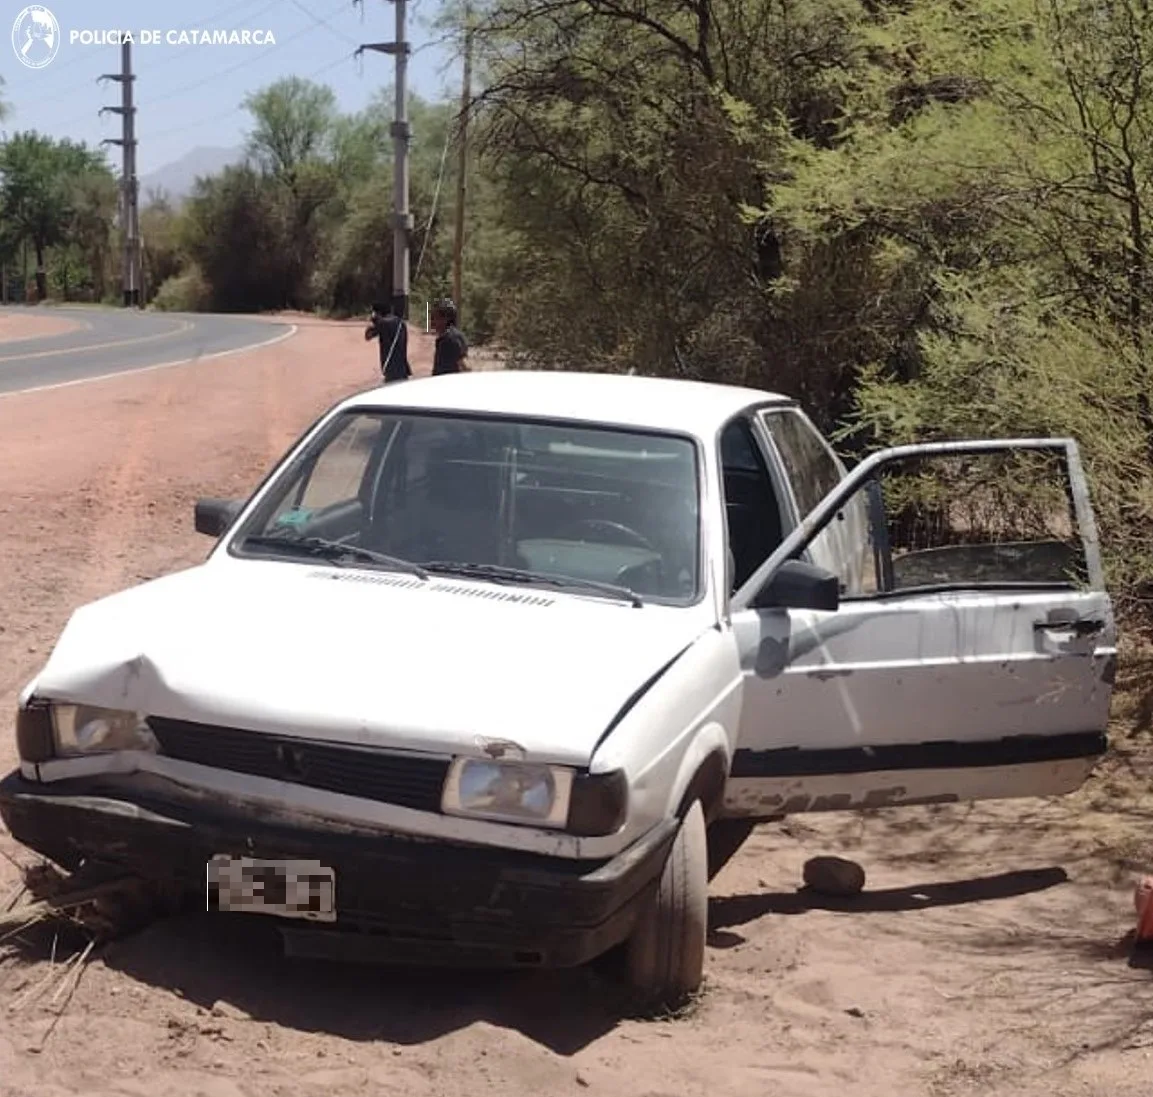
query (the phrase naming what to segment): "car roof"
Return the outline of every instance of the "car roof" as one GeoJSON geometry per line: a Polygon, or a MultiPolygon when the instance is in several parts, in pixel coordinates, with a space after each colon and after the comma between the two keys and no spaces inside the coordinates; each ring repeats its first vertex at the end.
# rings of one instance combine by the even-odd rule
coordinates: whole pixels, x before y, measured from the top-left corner
{"type": "Polygon", "coordinates": [[[339,410],[394,407],[454,412],[504,414],[533,418],[558,419],[619,426],[674,431],[709,440],[727,420],[752,405],[793,405],[793,399],[776,393],[746,387],[696,381],[622,374],[567,371],[496,370],[469,372],[414,379],[378,387],[345,400],[339,410]]]}

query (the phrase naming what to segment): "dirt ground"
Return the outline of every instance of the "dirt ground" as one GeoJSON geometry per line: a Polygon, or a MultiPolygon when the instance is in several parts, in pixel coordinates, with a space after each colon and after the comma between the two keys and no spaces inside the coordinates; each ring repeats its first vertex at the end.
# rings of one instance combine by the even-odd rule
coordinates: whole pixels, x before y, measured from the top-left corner
{"type": "Polygon", "coordinates": [[[0,312],[0,344],[60,335],[76,330],[84,326],[81,321],[65,317],[25,312],[17,312],[10,308],[0,312]]]}
{"type": "MultiPolygon", "coordinates": [[[[1153,767],[1134,749],[1109,766],[1082,793],[1063,801],[806,818],[759,830],[712,884],[708,987],[684,1016],[653,1021],[621,1019],[610,985],[593,969],[556,975],[452,974],[327,967],[284,960],[259,920],[219,923],[195,916],[157,924],[92,956],[73,992],[59,974],[74,945],[34,940],[0,963],[0,1095],[27,1097],[308,1097],[346,1093],[531,1097],[590,1093],[642,1097],[893,1097],[1096,1095],[1146,1097],[1153,1074],[1153,966],[1132,956],[1124,937],[1134,924],[1132,883],[1138,870],[1153,871],[1153,806],[1146,792],[1153,767]],[[798,892],[804,859],[825,852],[847,853],[870,873],[867,894],[838,908],[798,892]]],[[[358,325],[302,321],[298,335],[272,348],[188,366],[0,400],[0,712],[12,713],[18,690],[41,663],[73,606],[203,558],[209,544],[191,531],[196,496],[244,494],[305,425],[336,398],[376,382],[375,364],[358,325]]],[[[8,715],[0,719],[0,769],[15,761],[8,715]]],[[[31,858],[0,833],[0,854],[25,863],[31,858]]],[[[0,856],[0,899],[17,876],[0,856]]],[[[427,340],[413,356],[428,366],[427,340]]]]}

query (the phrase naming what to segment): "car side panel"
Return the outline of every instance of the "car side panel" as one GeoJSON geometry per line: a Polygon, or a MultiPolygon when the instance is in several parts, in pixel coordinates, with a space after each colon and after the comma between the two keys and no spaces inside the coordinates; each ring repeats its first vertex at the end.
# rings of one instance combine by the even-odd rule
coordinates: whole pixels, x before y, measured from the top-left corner
{"type": "Polygon", "coordinates": [[[702,633],[606,737],[593,756],[592,769],[600,773],[622,767],[627,773],[632,793],[627,831],[630,838],[641,834],[675,812],[698,767],[713,750],[722,753],[726,773],[732,758],[741,709],[742,674],[734,635],[728,628],[711,628],[702,633]]]}

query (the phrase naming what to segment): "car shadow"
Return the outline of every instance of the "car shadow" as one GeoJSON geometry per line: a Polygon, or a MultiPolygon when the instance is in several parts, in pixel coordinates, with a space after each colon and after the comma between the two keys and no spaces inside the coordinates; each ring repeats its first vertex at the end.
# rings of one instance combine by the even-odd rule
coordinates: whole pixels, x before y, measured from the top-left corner
{"type": "Polygon", "coordinates": [[[561,1055],[570,1057],[613,1029],[629,1012],[627,997],[605,961],[579,969],[553,972],[406,968],[330,962],[285,957],[276,925],[251,916],[195,913],[174,916],[106,946],[100,957],[105,965],[142,983],[163,988],[206,1010],[222,1010],[303,1032],[323,1031],[353,1041],[384,1041],[408,1046],[426,1043],[480,1021],[515,1031],[561,1055]]]}
{"type": "MultiPolygon", "coordinates": [[[[420,1045],[480,1022],[515,1031],[561,1056],[572,1056],[614,1029],[622,1020],[636,1015],[611,956],[579,969],[546,972],[402,968],[285,958],[277,922],[249,916],[190,912],[171,917],[104,945],[99,954],[103,965],[146,985],[162,988],[203,1009],[275,1024],[298,1032],[323,1032],[353,1041],[384,1041],[404,1046],[420,1045]]],[[[1062,869],[1046,869],[947,883],[869,892],[842,901],[805,892],[714,897],[710,903],[710,948],[724,950],[744,940],[728,930],[770,914],[800,914],[820,910],[868,913],[900,911],[1010,897],[1054,886],[1067,880],[1062,869]]],[[[39,934],[24,934],[24,957],[29,960],[46,958],[49,949],[65,948],[47,923],[39,934]]]]}
{"type": "Polygon", "coordinates": [[[732,927],[747,924],[769,914],[798,915],[816,911],[830,911],[852,913],[891,913],[965,904],[1019,896],[1048,889],[1069,881],[1065,870],[1058,867],[1048,867],[925,885],[865,891],[851,898],[838,898],[820,894],[806,887],[793,892],[774,892],[713,898],[710,904],[710,929],[714,935],[732,927]]]}

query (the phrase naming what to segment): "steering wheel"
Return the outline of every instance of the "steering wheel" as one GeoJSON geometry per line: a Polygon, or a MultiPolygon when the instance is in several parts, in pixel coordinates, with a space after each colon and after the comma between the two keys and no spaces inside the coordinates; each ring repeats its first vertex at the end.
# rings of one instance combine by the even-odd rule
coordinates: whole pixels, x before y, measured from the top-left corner
{"type": "Polygon", "coordinates": [[[636,530],[621,523],[603,519],[582,519],[572,524],[569,528],[574,532],[584,529],[595,531],[611,531],[622,535],[626,544],[652,551],[656,551],[652,543],[636,530]]]}

